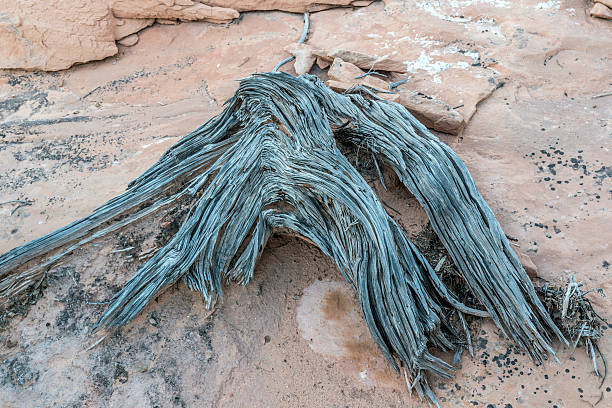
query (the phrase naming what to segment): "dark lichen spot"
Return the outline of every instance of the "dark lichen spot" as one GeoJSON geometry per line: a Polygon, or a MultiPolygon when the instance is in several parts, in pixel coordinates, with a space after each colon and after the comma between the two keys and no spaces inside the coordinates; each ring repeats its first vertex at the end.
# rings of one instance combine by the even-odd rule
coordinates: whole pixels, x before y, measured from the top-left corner
{"type": "Polygon", "coordinates": [[[127,371],[124,366],[118,363],[117,362],[115,369],[115,371],[113,376],[114,380],[119,382],[119,383],[123,384],[127,382],[129,378],[129,375],[127,371]]]}

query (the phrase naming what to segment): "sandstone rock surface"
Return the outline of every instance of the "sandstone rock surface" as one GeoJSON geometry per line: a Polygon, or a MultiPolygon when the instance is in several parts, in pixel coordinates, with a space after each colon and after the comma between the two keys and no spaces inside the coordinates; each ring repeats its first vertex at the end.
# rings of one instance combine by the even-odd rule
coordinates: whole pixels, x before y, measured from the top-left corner
{"type": "Polygon", "coordinates": [[[329,79],[342,83],[348,84],[349,86],[357,84],[364,85],[387,91],[388,85],[386,81],[373,75],[364,76],[360,78],[364,73],[360,68],[348,62],[344,61],[340,58],[335,58],[329,69],[328,74],[329,79]]]}
{"type": "MultiPolygon", "coordinates": [[[[364,85],[382,91],[387,91],[388,87],[388,83],[384,80],[373,75],[361,76],[365,73],[358,67],[339,58],[335,58],[329,69],[328,74],[329,79],[326,83],[330,88],[337,92],[342,92],[356,85],[364,85]]],[[[399,102],[399,95],[394,93],[383,93],[377,93],[380,98],[395,102],[399,102]]]]}
{"type": "Polygon", "coordinates": [[[392,59],[387,56],[381,56],[381,57],[370,55],[357,51],[345,49],[339,49],[325,50],[319,49],[312,51],[316,56],[329,61],[333,61],[335,58],[339,58],[356,66],[365,70],[369,70],[373,67],[374,70],[390,71],[403,73],[406,72],[406,63],[392,59]]]}
{"type": "Polygon", "coordinates": [[[115,27],[114,31],[115,39],[119,40],[137,32],[153,24],[155,20],[153,19],[131,19],[115,18],[115,27]]]}
{"type": "Polygon", "coordinates": [[[318,67],[322,69],[326,69],[330,66],[331,62],[322,58],[318,57],[316,57],[316,63],[318,67]]]}
{"type": "Polygon", "coordinates": [[[111,4],[111,8],[113,12],[117,17],[131,18],[145,18],[178,19],[184,21],[206,21],[216,23],[222,23],[229,22],[239,17],[239,12],[232,8],[211,6],[198,1],[186,0],[113,0],[111,4]]]}
{"type": "Polygon", "coordinates": [[[106,0],[89,0],[80,2],[78,7],[71,1],[0,0],[0,68],[55,71],[65,69],[77,63],[103,59],[116,53],[115,36],[115,25],[106,0]]]}
{"type": "Polygon", "coordinates": [[[125,46],[131,46],[135,45],[138,41],[139,39],[138,34],[134,33],[134,34],[129,35],[119,40],[118,41],[119,44],[125,46]]]}
{"type": "MultiPolygon", "coordinates": [[[[315,1],[267,0],[256,2],[245,0],[80,0],[75,3],[50,0],[39,1],[27,0],[17,2],[10,0],[0,0],[0,68],[55,71],[65,69],[77,63],[100,60],[117,53],[117,48],[114,41],[129,36],[152,24],[156,20],[161,24],[174,24],[178,21],[205,21],[213,23],[227,23],[239,17],[241,11],[278,10],[293,12],[315,11],[338,7],[357,7],[370,5],[370,0],[329,0],[315,1]]],[[[305,66],[309,59],[301,57],[297,66],[305,66]]]]}
{"type": "Polygon", "coordinates": [[[180,22],[178,20],[174,19],[164,19],[158,18],[154,20],[156,21],[154,22],[164,25],[178,25],[180,22]]]}
{"type": "Polygon", "coordinates": [[[400,93],[400,103],[404,106],[422,123],[427,127],[442,132],[457,135],[463,128],[465,124],[462,115],[453,109],[447,104],[433,97],[421,93],[403,89],[400,93]]]}
{"type": "Polygon", "coordinates": [[[527,274],[532,280],[538,277],[538,268],[530,257],[526,254],[518,249],[514,249],[521,264],[525,270],[527,274]]]}
{"type": "Polygon", "coordinates": [[[231,8],[240,11],[264,11],[275,10],[291,12],[311,12],[323,10],[335,7],[348,7],[352,6],[356,7],[367,6],[373,1],[353,0],[300,0],[296,1],[292,0],[260,0],[256,1],[250,0],[206,0],[206,4],[214,6],[231,8]]]}
{"type": "Polygon", "coordinates": [[[612,0],[595,0],[595,3],[600,3],[606,6],[611,9],[612,9],[612,0]]]}

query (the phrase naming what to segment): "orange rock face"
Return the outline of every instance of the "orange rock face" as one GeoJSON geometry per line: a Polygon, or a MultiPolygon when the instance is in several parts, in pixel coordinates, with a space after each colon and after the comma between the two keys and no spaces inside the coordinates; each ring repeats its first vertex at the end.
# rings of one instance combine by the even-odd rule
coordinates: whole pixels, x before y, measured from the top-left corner
{"type": "MultiPolygon", "coordinates": [[[[369,5],[372,1],[362,0],[332,0],[312,1],[268,0],[255,2],[248,0],[214,0],[210,1],[188,0],[80,0],[75,3],[52,0],[37,1],[29,0],[22,1],[0,0],[0,69],[7,68],[52,71],[65,69],[77,63],[99,60],[118,53],[114,40],[119,40],[149,26],[155,21],[161,24],[174,24],[178,21],[204,21],[214,23],[227,23],[239,17],[241,11],[278,10],[293,12],[317,11],[337,7],[356,7],[369,5]],[[113,15],[120,18],[115,20],[113,15]]],[[[298,66],[305,66],[306,60],[303,55],[298,60],[298,66]]]]}
{"type": "Polygon", "coordinates": [[[288,0],[207,0],[206,4],[222,7],[227,7],[235,9],[239,11],[260,11],[275,10],[301,13],[318,11],[336,7],[363,6],[369,5],[372,1],[350,0],[297,0],[299,1],[288,0]]]}
{"type": "Polygon", "coordinates": [[[313,51],[316,56],[332,62],[335,58],[339,58],[356,66],[365,70],[371,70],[369,69],[398,72],[406,72],[406,66],[403,62],[392,59],[387,56],[375,56],[366,54],[362,52],[346,49],[332,48],[334,49],[321,49],[313,51]]]}
{"type": "Polygon", "coordinates": [[[117,50],[115,43],[115,25],[106,0],[92,0],[80,1],[78,5],[71,1],[44,1],[28,0],[22,1],[0,0],[0,68],[16,68],[52,71],[66,69],[74,64],[97,60],[116,54],[117,50]]]}
{"type": "Polygon", "coordinates": [[[460,114],[447,104],[433,97],[417,92],[407,90],[400,92],[400,103],[404,106],[422,123],[427,127],[442,132],[457,135],[463,128],[465,123],[461,114],[460,114]]]}
{"type": "MultiPolygon", "coordinates": [[[[376,90],[385,91],[388,89],[388,83],[384,80],[374,75],[363,76],[365,73],[358,67],[339,58],[335,58],[329,68],[328,75],[329,79],[326,83],[330,88],[337,92],[343,92],[352,87],[358,85],[364,85],[376,90]]],[[[395,102],[399,102],[399,95],[394,93],[379,93],[378,97],[395,102]]]]}
{"type": "Polygon", "coordinates": [[[525,270],[528,276],[533,280],[538,277],[538,268],[529,256],[523,252],[519,250],[515,250],[519,261],[525,270]]]}
{"type": "Polygon", "coordinates": [[[153,19],[131,19],[115,18],[115,28],[114,32],[116,40],[119,40],[139,31],[153,24],[155,20],[153,19]]]}
{"type": "Polygon", "coordinates": [[[358,67],[339,58],[335,58],[329,69],[328,74],[329,79],[339,82],[344,83],[348,85],[346,89],[352,85],[361,84],[384,90],[386,90],[388,86],[387,82],[373,75],[363,76],[364,72],[358,67]]]}
{"type": "Polygon", "coordinates": [[[111,8],[114,14],[119,17],[134,18],[145,18],[178,19],[184,21],[206,21],[216,23],[223,23],[231,21],[239,16],[239,12],[232,8],[211,6],[198,1],[184,0],[113,0],[111,4],[111,8]]]}
{"type": "Polygon", "coordinates": [[[118,44],[125,46],[131,46],[135,45],[138,41],[139,39],[138,34],[134,33],[134,34],[129,35],[119,40],[118,39],[118,44]]]}

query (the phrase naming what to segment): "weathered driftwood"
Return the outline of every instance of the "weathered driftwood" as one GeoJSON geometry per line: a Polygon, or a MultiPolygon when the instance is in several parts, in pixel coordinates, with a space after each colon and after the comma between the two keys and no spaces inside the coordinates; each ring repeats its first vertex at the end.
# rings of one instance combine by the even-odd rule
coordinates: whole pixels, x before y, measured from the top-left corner
{"type": "Polygon", "coordinates": [[[564,339],[540,301],[493,214],[477,190],[464,164],[450,148],[442,143],[400,105],[355,94],[337,95],[314,76],[295,77],[282,73],[266,73],[243,79],[222,113],[201,126],[168,150],[154,166],[130,184],[126,192],[95,210],[94,214],[0,256],[0,296],[9,296],[27,287],[45,272],[40,266],[20,272],[16,268],[35,257],[57,251],[43,266],[96,237],[135,220],[188,194],[194,198],[193,207],[176,234],[153,257],[146,261],[113,300],[98,323],[98,327],[118,327],[132,320],[160,291],[182,278],[190,288],[200,291],[210,307],[222,294],[222,282],[231,280],[247,285],[272,230],[291,229],[314,243],[337,264],[339,270],[357,291],[364,318],[374,339],[393,367],[401,370],[418,394],[437,404],[423,371],[448,378],[454,367],[429,353],[430,346],[450,351],[466,345],[444,317],[442,309],[455,309],[464,324],[463,313],[489,317],[537,361],[554,354],[550,335],[564,339]],[[335,137],[369,150],[393,170],[426,210],[432,225],[472,291],[487,311],[476,310],[460,303],[389,215],[365,180],[338,150],[335,137]],[[187,186],[176,192],[179,179],[187,186]]]}

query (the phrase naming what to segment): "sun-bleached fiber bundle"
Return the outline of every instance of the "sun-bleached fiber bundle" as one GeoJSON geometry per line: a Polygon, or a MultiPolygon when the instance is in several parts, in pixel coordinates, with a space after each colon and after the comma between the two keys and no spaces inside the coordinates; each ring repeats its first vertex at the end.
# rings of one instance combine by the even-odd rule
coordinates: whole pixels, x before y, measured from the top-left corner
{"type": "Polygon", "coordinates": [[[130,184],[127,191],[95,210],[92,215],[0,256],[0,296],[7,297],[25,289],[43,275],[46,268],[62,256],[96,238],[143,217],[186,196],[193,196],[193,206],[176,234],[152,258],[145,262],[115,297],[99,321],[98,327],[119,327],[130,321],[161,291],[181,279],[192,289],[200,291],[210,307],[222,296],[222,282],[235,281],[245,285],[251,280],[255,266],[273,230],[290,230],[317,245],[327,256],[332,257],[343,276],[356,290],[368,329],[390,364],[405,376],[410,388],[431,403],[439,405],[427,381],[428,372],[448,379],[454,371],[453,366],[430,353],[430,347],[451,351],[466,345],[444,313],[455,309],[466,330],[464,314],[489,317],[537,361],[555,354],[551,346],[552,336],[565,340],[538,299],[533,287],[489,207],[482,198],[464,164],[452,150],[436,138],[402,106],[367,95],[335,93],[314,76],[295,77],[282,73],[265,73],[242,79],[234,96],[226,102],[224,111],[179,141],[163,155],[157,163],[130,184]],[[486,310],[476,310],[461,303],[443,284],[433,269],[387,213],[369,185],[336,146],[337,139],[368,150],[393,171],[424,207],[434,228],[472,292],[486,310]],[[51,256],[30,269],[19,266],[41,255],[51,256]]]}

